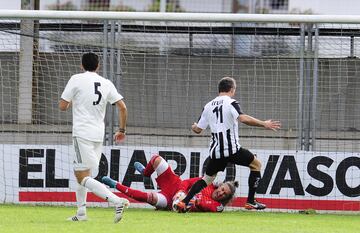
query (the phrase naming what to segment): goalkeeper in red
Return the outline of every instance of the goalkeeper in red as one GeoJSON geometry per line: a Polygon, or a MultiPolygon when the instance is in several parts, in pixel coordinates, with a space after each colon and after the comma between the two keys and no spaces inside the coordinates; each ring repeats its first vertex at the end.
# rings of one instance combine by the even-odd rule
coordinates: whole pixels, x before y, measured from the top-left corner
{"type": "Polygon", "coordinates": [[[212,183],[219,171],[224,171],[228,163],[249,167],[250,171],[248,182],[249,189],[247,201],[245,205],[245,209],[263,209],[267,206],[255,200],[255,195],[261,176],[260,170],[261,168],[261,163],[253,153],[243,147],[239,144],[238,127],[238,121],[250,126],[256,126],[275,131],[281,127],[280,121],[268,120],[260,120],[246,114],[242,110],[239,103],[231,97],[235,97],[236,84],[235,79],[228,77],[223,77],[218,84],[218,96],[206,104],[199,119],[198,123],[193,123],[192,130],[194,133],[199,134],[209,126],[211,133],[211,137],[209,151],[209,162],[206,168],[204,177],[196,182],[189,191],[186,197],[176,205],[179,212],[186,212],[189,208],[189,203],[193,196],[212,183]]]}
{"type": "MultiPolygon", "coordinates": [[[[145,192],[128,187],[106,176],[102,178],[102,182],[113,188],[115,188],[129,197],[141,202],[145,202],[159,209],[171,210],[186,194],[192,185],[201,178],[200,177],[183,180],[177,175],[173,171],[167,162],[160,155],[154,155],[145,168],[140,162],[134,162],[135,169],[146,177],[150,177],[156,170],[157,176],[156,181],[161,191],[159,192],[145,192]]],[[[238,186],[238,182],[230,181],[217,185],[211,184],[195,196],[190,202],[190,211],[203,212],[222,212],[225,206],[233,199],[235,191],[238,186]]]]}

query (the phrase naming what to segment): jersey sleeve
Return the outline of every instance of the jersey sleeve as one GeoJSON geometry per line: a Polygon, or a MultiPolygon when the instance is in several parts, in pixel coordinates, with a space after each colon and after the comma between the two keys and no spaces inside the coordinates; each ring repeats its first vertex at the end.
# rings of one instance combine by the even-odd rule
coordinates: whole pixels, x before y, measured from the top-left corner
{"type": "Polygon", "coordinates": [[[73,77],[71,77],[66,85],[64,90],[61,96],[61,100],[62,99],[68,102],[71,102],[73,98],[75,95],[75,86],[74,82],[75,82],[73,77]]]}
{"type": "Polygon", "coordinates": [[[212,199],[207,197],[203,197],[198,200],[196,206],[194,207],[194,211],[207,212],[221,212],[224,210],[224,206],[220,203],[212,199]]]}
{"type": "Polygon", "coordinates": [[[235,101],[231,102],[231,104],[233,108],[231,109],[232,115],[235,117],[233,118],[238,118],[239,115],[243,114],[243,112],[240,105],[238,101],[234,100],[235,101]]]}
{"type": "Polygon", "coordinates": [[[207,128],[209,123],[208,122],[207,116],[206,113],[206,109],[204,108],[200,117],[198,121],[197,126],[198,127],[202,129],[206,129],[207,128]]]}
{"type": "Polygon", "coordinates": [[[118,92],[116,88],[112,82],[110,80],[109,83],[110,91],[108,97],[108,102],[111,104],[113,104],[122,99],[123,99],[123,96],[120,94],[118,92]]]}
{"type": "Polygon", "coordinates": [[[184,190],[182,191],[188,192],[188,191],[192,186],[194,183],[200,179],[201,179],[200,177],[197,177],[188,179],[182,181],[180,185],[179,190],[184,190]]]}

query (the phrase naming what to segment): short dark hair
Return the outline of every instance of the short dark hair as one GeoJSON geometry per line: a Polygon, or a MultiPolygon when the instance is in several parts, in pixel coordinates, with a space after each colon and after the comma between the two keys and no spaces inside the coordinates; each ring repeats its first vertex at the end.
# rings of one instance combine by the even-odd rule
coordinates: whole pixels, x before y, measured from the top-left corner
{"type": "Polygon", "coordinates": [[[90,71],[92,72],[96,70],[99,64],[99,56],[94,53],[90,52],[82,55],[82,65],[85,71],[90,71]]]}
{"type": "Polygon", "coordinates": [[[234,79],[230,77],[225,77],[221,79],[218,84],[218,89],[219,93],[222,92],[229,92],[231,89],[236,87],[236,83],[234,79]]]}

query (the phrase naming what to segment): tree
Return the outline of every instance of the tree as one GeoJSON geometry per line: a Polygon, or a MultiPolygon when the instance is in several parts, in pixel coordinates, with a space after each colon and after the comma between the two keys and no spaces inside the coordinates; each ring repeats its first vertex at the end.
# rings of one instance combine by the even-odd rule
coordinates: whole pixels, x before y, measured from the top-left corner
{"type": "Polygon", "coordinates": [[[61,4],[58,2],[54,4],[49,5],[45,6],[48,8],[46,9],[53,10],[70,10],[68,11],[73,10],[77,10],[76,6],[70,1],[66,2],[62,4],[61,4]]]}
{"type": "Polygon", "coordinates": [[[87,5],[86,3],[85,8],[84,10],[93,11],[109,11],[110,5],[110,0],[87,0],[87,5]]]}
{"type": "MultiPolygon", "coordinates": [[[[166,0],[166,12],[184,12],[184,8],[183,10],[180,5],[179,0],[166,0]]],[[[148,11],[153,12],[159,12],[160,10],[160,0],[155,0],[152,2],[154,3],[149,6],[148,11]]]]}

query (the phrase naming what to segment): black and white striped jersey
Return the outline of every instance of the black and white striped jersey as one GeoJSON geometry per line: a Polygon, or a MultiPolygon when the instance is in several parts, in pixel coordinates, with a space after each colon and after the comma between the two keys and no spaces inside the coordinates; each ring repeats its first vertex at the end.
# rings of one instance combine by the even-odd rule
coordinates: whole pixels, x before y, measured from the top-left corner
{"type": "Polygon", "coordinates": [[[202,113],[197,125],[200,129],[205,129],[209,126],[211,131],[211,135],[210,146],[209,151],[211,158],[216,159],[224,157],[227,157],[232,154],[236,153],[236,151],[240,149],[240,146],[238,138],[238,118],[242,111],[240,106],[238,102],[230,97],[225,95],[226,96],[219,96],[214,99],[205,105],[202,113]]]}

